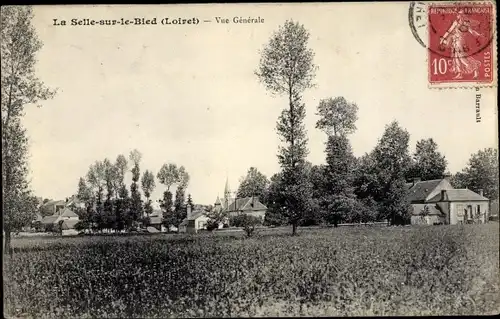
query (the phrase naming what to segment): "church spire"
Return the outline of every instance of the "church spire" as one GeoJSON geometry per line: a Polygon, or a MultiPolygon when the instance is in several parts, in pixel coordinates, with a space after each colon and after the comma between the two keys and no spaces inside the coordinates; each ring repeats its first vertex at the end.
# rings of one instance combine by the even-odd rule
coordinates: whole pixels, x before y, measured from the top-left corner
{"type": "Polygon", "coordinates": [[[224,192],[224,197],[225,199],[229,199],[230,195],[230,190],[227,176],[226,179],[226,180],[224,192]]]}

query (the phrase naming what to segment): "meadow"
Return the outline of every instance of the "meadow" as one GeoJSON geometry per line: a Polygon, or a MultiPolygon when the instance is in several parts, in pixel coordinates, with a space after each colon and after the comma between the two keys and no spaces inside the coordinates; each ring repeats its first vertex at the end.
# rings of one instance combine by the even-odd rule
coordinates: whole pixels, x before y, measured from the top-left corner
{"type": "Polygon", "coordinates": [[[113,236],[14,239],[14,255],[4,257],[4,310],[8,317],[26,318],[183,317],[293,316],[446,315],[494,314],[500,312],[499,239],[498,223],[482,225],[402,227],[365,227],[301,230],[298,236],[290,236],[289,231],[261,232],[251,239],[240,234],[226,234],[113,236]]]}

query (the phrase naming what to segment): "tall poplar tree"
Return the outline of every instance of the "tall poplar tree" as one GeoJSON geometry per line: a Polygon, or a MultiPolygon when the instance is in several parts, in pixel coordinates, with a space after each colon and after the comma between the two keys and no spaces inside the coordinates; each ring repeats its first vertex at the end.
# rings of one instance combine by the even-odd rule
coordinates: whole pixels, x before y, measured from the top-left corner
{"type": "Polygon", "coordinates": [[[1,125],[2,137],[2,194],[3,228],[5,235],[5,251],[10,251],[11,232],[19,230],[30,223],[33,219],[36,209],[36,202],[33,198],[28,179],[28,138],[21,121],[27,106],[40,104],[39,102],[52,98],[56,92],[47,88],[44,84],[36,75],[36,56],[42,45],[32,24],[33,14],[32,8],[28,6],[1,6],[1,105],[2,121],[1,125]]]}
{"type": "Polygon", "coordinates": [[[292,233],[296,235],[296,229],[311,206],[310,199],[310,192],[311,186],[305,170],[305,160],[308,153],[306,131],[304,126],[305,106],[301,99],[301,94],[307,89],[313,86],[313,79],[317,68],[313,62],[314,52],[308,48],[309,33],[302,24],[288,20],[272,34],[269,41],[262,51],[258,69],[255,73],[260,81],[270,93],[277,95],[285,95],[288,99],[288,106],[282,112],[277,124],[278,133],[284,146],[280,146],[278,153],[278,158],[282,171],[284,207],[281,211],[292,226],[292,233]]]}

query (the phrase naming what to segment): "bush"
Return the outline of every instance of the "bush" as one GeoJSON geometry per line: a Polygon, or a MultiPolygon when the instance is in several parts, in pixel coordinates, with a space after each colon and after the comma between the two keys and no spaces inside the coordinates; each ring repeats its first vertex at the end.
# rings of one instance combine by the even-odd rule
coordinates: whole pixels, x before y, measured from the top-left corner
{"type": "Polygon", "coordinates": [[[210,219],[207,222],[206,226],[206,230],[211,231],[218,229],[219,223],[217,221],[210,219]]]}
{"type": "Polygon", "coordinates": [[[243,227],[243,228],[249,238],[255,231],[255,227],[262,224],[262,220],[258,217],[245,214],[241,214],[230,218],[230,223],[232,226],[239,227],[243,227]]]}

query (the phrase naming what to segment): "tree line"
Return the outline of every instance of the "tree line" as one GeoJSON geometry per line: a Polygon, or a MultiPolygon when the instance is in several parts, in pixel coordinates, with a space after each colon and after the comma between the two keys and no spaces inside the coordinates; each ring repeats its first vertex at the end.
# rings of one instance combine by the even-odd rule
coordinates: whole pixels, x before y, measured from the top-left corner
{"type": "MultiPolygon", "coordinates": [[[[305,90],[316,86],[313,82],[318,67],[313,63],[314,53],[308,46],[309,33],[302,24],[288,19],[272,36],[261,52],[261,58],[255,74],[270,94],[287,97],[287,104],[277,121],[277,132],[282,142],[278,150],[278,160],[282,170],[271,177],[268,187],[261,187],[261,195],[270,210],[265,219],[268,224],[291,224],[295,235],[297,226],[306,224],[350,222],[364,222],[387,219],[392,225],[410,222],[409,203],[405,185],[409,177],[419,177],[425,180],[442,178],[446,170],[447,160],[439,153],[436,142],[431,138],[418,141],[412,158],[409,153],[409,133],[395,121],[388,124],[374,149],[360,158],[354,157],[348,136],[356,130],[358,105],[341,97],[322,99],[317,107],[319,118],[315,128],[322,130],[327,136],[325,151],[326,165],[312,165],[306,161],[308,152],[306,130],[304,123],[305,111],[302,95],[305,90]]],[[[498,198],[498,163],[496,149],[487,149],[472,156],[468,167],[451,180],[458,187],[469,187],[476,190],[480,188],[485,190],[485,195],[494,198],[498,198]]],[[[248,189],[252,185],[249,194],[255,194],[255,183],[244,179],[243,188],[248,189]]],[[[257,175],[254,168],[249,174],[257,175]]]]}
{"type": "MultiPolygon", "coordinates": [[[[146,170],[141,174],[141,163],[142,155],[138,150],[134,149],[127,158],[123,154],[118,155],[114,163],[107,158],[102,161],[97,161],[90,166],[85,177],[79,178],[77,197],[83,203],[85,207],[78,207],[76,212],[80,219],[75,228],[79,230],[100,231],[106,230],[111,231],[131,231],[141,227],[148,227],[151,223],[151,217],[154,212],[151,196],[156,186],[156,180],[165,187],[163,198],[159,200],[161,211],[160,217],[162,225],[168,228],[172,226],[177,227],[186,216],[186,201],[185,192],[189,182],[189,175],[185,168],[172,163],[164,164],[155,176],[151,170],[146,170]],[[124,177],[131,172],[131,184],[127,187],[124,177]],[[171,191],[172,187],[176,185],[175,200],[171,191]]],[[[194,205],[189,194],[187,201],[190,205],[194,205]]]]}

